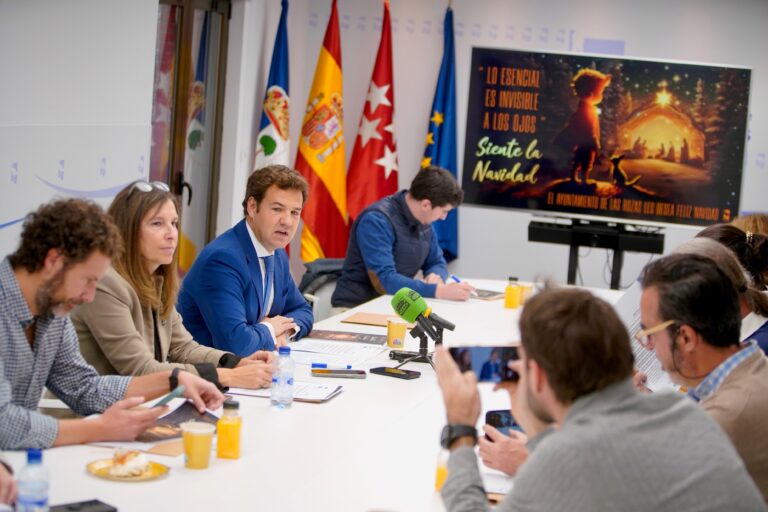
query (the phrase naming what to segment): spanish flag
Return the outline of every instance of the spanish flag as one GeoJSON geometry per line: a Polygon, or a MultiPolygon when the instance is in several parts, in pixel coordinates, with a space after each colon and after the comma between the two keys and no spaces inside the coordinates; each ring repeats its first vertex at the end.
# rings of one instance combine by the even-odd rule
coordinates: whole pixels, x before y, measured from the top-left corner
{"type": "Polygon", "coordinates": [[[341,258],[345,257],[348,234],[348,217],[346,199],[346,181],[343,124],[342,76],[340,34],[336,0],[332,1],[331,14],[318,60],[303,121],[295,167],[310,183],[310,194],[302,214],[304,226],[301,238],[301,256],[303,261],[309,262],[319,258],[341,258]]]}

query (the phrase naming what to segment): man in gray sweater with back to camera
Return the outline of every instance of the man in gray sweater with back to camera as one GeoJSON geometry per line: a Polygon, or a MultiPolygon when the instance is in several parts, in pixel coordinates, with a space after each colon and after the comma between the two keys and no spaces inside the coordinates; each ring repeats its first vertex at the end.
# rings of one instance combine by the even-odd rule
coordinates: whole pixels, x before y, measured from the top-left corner
{"type": "MultiPolygon", "coordinates": [[[[611,306],[584,290],[547,288],[528,301],[520,317],[521,359],[509,365],[520,374],[519,381],[500,383],[510,394],[513,415],[529,435],[529,456],[517,473],[512,490],[497,509],[501,511],[556,511],[645,510],[678,512],[689,511],[766,511],[766,506],[737,453],[719,426],[686,396],[672,392],[643,396],[636,392],[631,381],[633,358],[627,331],[611,306]]],[[[473,447],[476,441],[475,427],[481,410],[475,375],[470,372],[462,374],[445,349],[439,347],[437,373],[449,421],[440,440],[451,452],[442,496],[448,511],[477,511],[489,508],[473,447]]]]}

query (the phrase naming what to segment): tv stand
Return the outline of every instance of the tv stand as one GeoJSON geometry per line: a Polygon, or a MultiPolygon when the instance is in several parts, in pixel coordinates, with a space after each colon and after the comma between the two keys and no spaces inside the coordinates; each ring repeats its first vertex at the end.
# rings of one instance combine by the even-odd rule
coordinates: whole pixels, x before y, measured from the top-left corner
{"type": "Polygon", "coordinates": [[[624,251],[638,252],[656,254],[662,254],[664,249],[664,234],[660,232],[650,232],[634,230],[628,230],[626,224],[583,220],[579,219],[570,219],[570,224],[538,221],[534,220],[529,223],[528,232],[528,240],[532,242],[540,242],[570,245],[567,280],[568,284],[576,284],[576,277],[579,256],[578,251],[580,247],[595,247],[613,250],[613,261],[610,288],[619,290],[621,279],[621,272],[623,264],[624,251]]]}

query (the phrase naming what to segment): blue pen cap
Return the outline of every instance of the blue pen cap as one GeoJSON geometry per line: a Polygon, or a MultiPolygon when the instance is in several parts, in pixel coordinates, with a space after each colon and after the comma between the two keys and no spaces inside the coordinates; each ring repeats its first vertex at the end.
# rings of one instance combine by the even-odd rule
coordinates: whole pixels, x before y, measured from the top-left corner
{"type": "Polygon", "coordinates": [[[278,351],[279,355],[290,355],[291,351],[290,347],[286,346],[281,346],[278,351]]]}
{"type": "Polygon", "coordinates": [[[42,464],[42,450],[35,448],[31,448],[27,450],[27,464],[42,464]]]}

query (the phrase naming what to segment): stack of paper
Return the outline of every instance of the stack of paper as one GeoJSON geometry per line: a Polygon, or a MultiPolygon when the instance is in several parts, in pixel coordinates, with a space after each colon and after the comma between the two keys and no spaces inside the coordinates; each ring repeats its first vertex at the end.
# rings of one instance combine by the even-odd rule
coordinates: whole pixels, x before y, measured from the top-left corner
{"type": "Polygon", "coordinates": [[[666,372],[662,369],[661,365],[654,352],[648,350],[641,346],[634,336],[641,330],[640,315],[640,298],[642,294],[642,286],[637,280],[613,306],[629,333],[632,350],[635,357],[635,367],[647,376],[646,385],[652,392],[675,389],[680,389],[671,380],[666,372]]]}
{"type": "Polygon", "coordinates": [[[291,350],[291,356],[297,364],[310,364],[314,362],[322,362],[333,365],[344,365],[349,364],[353,365],[367,360],[377,355],[387,348],[379,345],[314,340],[306,338],[290,344],[291,350]]]}

